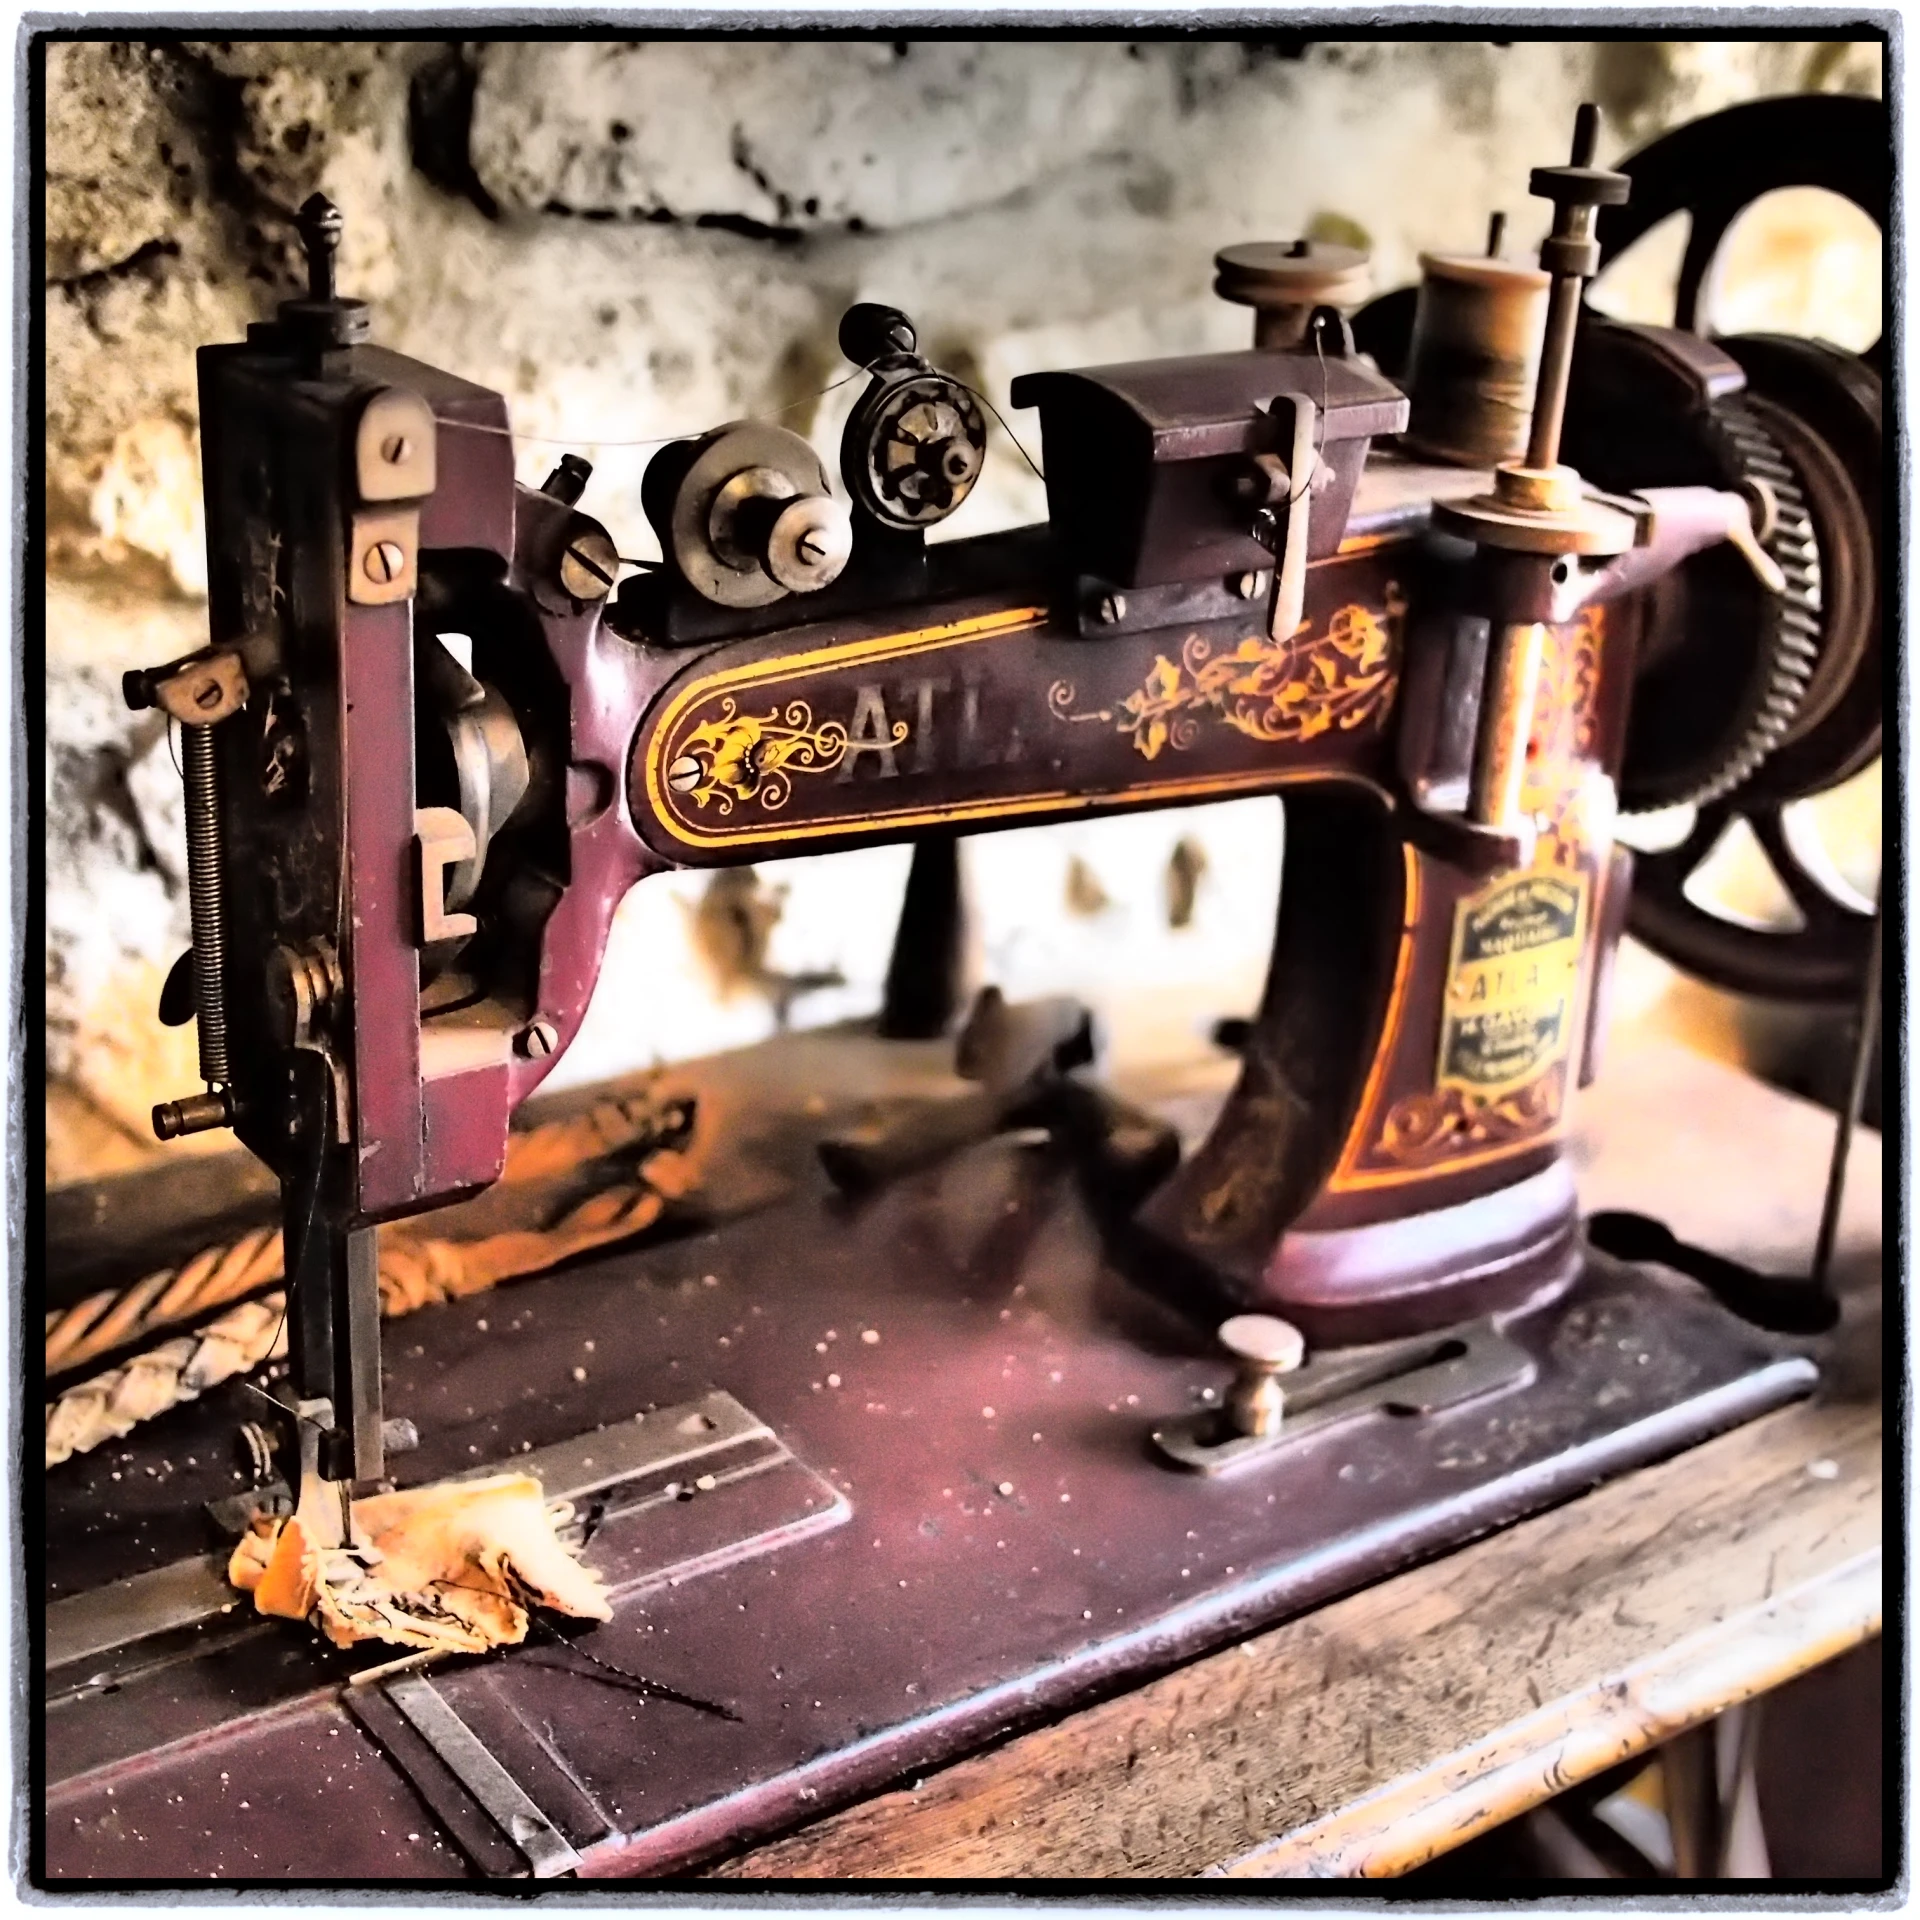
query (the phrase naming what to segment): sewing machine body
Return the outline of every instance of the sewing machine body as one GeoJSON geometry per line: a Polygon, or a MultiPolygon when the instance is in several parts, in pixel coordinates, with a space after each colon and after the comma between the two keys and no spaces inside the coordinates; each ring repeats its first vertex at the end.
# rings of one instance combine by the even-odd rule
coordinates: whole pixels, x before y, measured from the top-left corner
{"type": "Polygon", "coordinates": [[[1223,478],[1257,446],[1262,421],[1322,370],[1308,355],[1254,352],[1036,381],[1048,442],[1102,446],[1099,414],[1156,431],[1148,447],[1081,473],[1063,457],[1057,526],[885,555],[867,580],[860,543],[825,618],[802,595],[734,617],[746,633],[657,644],[651,632],[716,623],[714,608],[569,592],[567,560],[613,543],[571,503],[513,482],[504,403],[485,391],[361,344],[306,350],[266,329],[264,340],[204,356],[215,648],[243,661],[252,700],[217,731],[225,834],[226,1023],[236,1130],[286,1178],[316,1284],[303,1289],[307,1393],[338,1405],[364,1477],[378,1471],[375,1372],[360,1356],[367,1277],[353,1278],[353,1235],[480,1188],[500,1175],[510,1117],[572,1040],[591,998],[613,909],[650,872],[1262,791],[1289,795],[1288,875],[1268,998],[1222,1131],[1153,1202],[1148,1217],[1188,1285],[1294,1313],[1315,1338],[1374,1338],[1517,1302],[1572,1275],[1575,1214],[1556,1145],[1597,1024],[1599,959],[1620,923],[1625,870],[1610,859],[1611,787],[1632,664],[1631,625],[1597,604],[1549,627],[1521,842],[1461,821],[1485,672],[1486,629],[1449,618],[1465,566],[1428,532],[1431,502],[1485,484],[1485,475],[1366,456],[1369,435],[1404,421],[1405,401],[1379,376],[1339,361],[1354,390],[1312,496],[1297,631],[1271,636],[1262,548],[1220,505],[1223,478]],[[470,638],[472,675],[448,671],[442,631],[470,638]],[[1525,966],[1488,962],[1517,937],[1525,966]],[[461,727],[449,768],[437,726],[461,727]],[[1092,504],[1070,493],[1120,475],[1092,504]],[[380,449],[411,443],[398,476],[380,449]]]}
{"type": "MultiPolygon", "coordinates": [[[[589,1711],[572,1787],[546,1779],[532,1848],[481,1791],[448,1787],[403,1701],[357,1714],[483,1871],[665,1868],[1213,1642],[1807,1391],[1810,1362],[1676,1282],[1608,1258],[1582,1234],[1569,1151],[1577,1092],[1595,1076],[1634,865],[1614,837],[1644,677],[1715,621],[1759,623],[1797,699],[1816,676],[1795,491],[1811,455],[1759,488],[1725,446],[1749,371],[1781,403],[1764,353],[1575,315],[1594,205],[1620,199],[1584,128],[1572,166],[1538,173],[1562,214],[1542,261],[1574,295],[1549,325],[1528,459],[1434,458],[1406,398],[1329,308],[1263,313],[1252,351],[1027,377],[1012,398],[1038,409],[1050,503],[1044,526],[928,543],[978,475],[986,428],[969,390],[919,360],[905,316],[857,307],[841,339],[870,380],[842,447],[843,503],[805,442],[737,421],[657,455],[645,499],[665,559],[615,590],[625,538],[582,511],[584,461],[521,486],[501,396],[367,343],[365,309],[332,295],[328,211],[308,209],[315,284],[241,344],[202,351],[212,648],[129,686],[187,723],[197,945],[168,1017],[198,1013],[207,1092],[159,1111],[166,1131],[225,1124],[279,1176],[294,1340],[286,1402],[307,1483],[425,1482],[487,1451],[559,1446],[724,1387],[770,1446],[746,1495],[640,1498],[610,1531],[618,1639],[639,1659],[713,1621],[751,1733],[702,1724],[682,1742],[589,1711]],[[502,1175],[512,1121],[581,1028],[619,901],[652,874],[1259,793],[1285,801],[1284,876],[1268,985],[1206,1134],[1116,1160],[1087,1086],[1048,1148],[1004,1132],[847,1203],[822,1181],[821,1135],[875,1110],[900,1061],[944,1066],[946,953],[906,915],[894,974],[928,984],[916,1038],[783,1040],[732,1115],[773,1114],[794,1175],[778,1208],[531,1283],[544,1329],[524,1363],[469,1347],[470,1302],[402,1358],[381,1355],[373,1230],[481,1192],[502,1175]],[[1291,1426],[1228,1429],[1212,1325],[1245,1308],[1286,1317],[1310,1348],[1291,1426]],[[577,1394],[555,1370],[586,1338],[618,1352],[577,1394]],[[383,1369],[421,1449],[387,1461],[383,1369]],[[871,1605],[884,1658],[828,1624],[843,1604],[871,1605]],[[1561,419],[1607,491],[1557,464],[1561,419]]],[[[163,1740],[230,1725],[218,1652],[196,1643],[140,1681],[163,1740]]],[[[84,1683],[61,1739],[75,1807],[152,1739],[84,1683]]],[[[541,1668],[443,1683],[485,1748],[523,1748],[541,1668]]],[[[1827,715],[1871,654],[1828,627],[1827,715]]],[[[986,1136],[1035,1112],[1018,1073],[995,1092],[986,1136]]],[[[1055,1081],[1086,1060],[1060,1032],[1035,1057],[1055,1081]]],[[[293,1780],[267,1716],[243,1736],[293,1780]]]]}

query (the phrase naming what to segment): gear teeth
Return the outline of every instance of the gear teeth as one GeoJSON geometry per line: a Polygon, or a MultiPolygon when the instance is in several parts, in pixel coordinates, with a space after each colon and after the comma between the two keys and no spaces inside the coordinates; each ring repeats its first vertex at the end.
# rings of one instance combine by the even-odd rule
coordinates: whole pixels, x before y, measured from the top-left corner
{"type": "Polygon", "coordinates": [[[1685,805],[1703,806],[1726,797],[1748,780],[1786,735],[1806,695],[1818,656],[1824,607],[1819,549],[1803,492],[1779,448],[1743,401],[1731,397],[1712,408],[1710,432],[1738,479],[1763,479],[1775,499],[1775,526],[1764,546],[1786,577],[1786,590],[1771,600],[1770,632],[1763,638],[1767,669],[1750,688],[1747,706],[1724,749],[1708,765],[1657,787],[1623,795],[1623,812],[1632,815],[1685,805]]]}

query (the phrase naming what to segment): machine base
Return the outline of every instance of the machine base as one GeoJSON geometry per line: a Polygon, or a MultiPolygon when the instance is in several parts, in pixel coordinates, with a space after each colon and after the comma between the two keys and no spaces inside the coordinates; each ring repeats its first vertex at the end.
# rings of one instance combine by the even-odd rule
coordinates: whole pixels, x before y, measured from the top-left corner
{"type": "MultiPolygon", "coordinates": [[[[655,1245],[414,1316],[387,1343],[388,1408],[417,1422],[423,1445],[397,1463],[415,1483],[498,1462],[722,1387],[768,1426],[795,1458],[742,1484],[814,1516],[784,1529],[770,1508],[755,1554],[713,1553],[677,1584],[624,1583],[610,1625],[548,1631],[487,1660],[440,1663],[404,1700],[301,1628],[261,1622],[238,1641],[70,1693],[45,1712],[43,1872],[49,1879],[345,1881],[511,1874],[659,1875],[689,1868],[1371,1581],[1779,1405],[1811,1388],[1812,1363],[1725,1313],[1691,1286],[1592,1255],[1570,1292],[1499,1324],[1532,1363],[1530,1380],[1419,1414],[1380,1407],[1228,1474],[1183,1472],[1153,1450],[1149,1433],[1217,1396],[1227,1376],[1207,1337],[1113,1274],[1074,1181],[1053,1153],[1016,1137],[990,1141],[851,1210],[821,1188],[705,1235],[655,1245]]],[[[48,1481],[48,1573],[55,1593],[76,1593],[203,1548],[201,1503],[232,1488],[224,1439],[250,1410],[237,1387],[188,1406],[48,1481]]],[[[697,1499],[653,1506],[586,1552],[631,1551],[646,1527],[686,1528],[719,1511],[697,1499]]],[[[645,1550],[658,1566],[682,1551],[661,1537],[645,1550]]]]}

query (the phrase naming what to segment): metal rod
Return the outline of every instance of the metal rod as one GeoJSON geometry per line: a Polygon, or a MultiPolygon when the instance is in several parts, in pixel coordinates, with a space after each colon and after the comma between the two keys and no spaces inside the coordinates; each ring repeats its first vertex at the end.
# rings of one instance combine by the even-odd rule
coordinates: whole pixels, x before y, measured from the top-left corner
{"type": "Polygon", "coordinates": [[[297,222],[305,254],[308,277],[308,300],[316,304],[332,302],[334,296],[334,258],[343,230],[343,217],[337,207],[323,194],[315,193],[301,207],[297,222]]]}
{"type": "Polygon", "coordinates": [[[1709,1720],[1687,1730],[1660,1749],[1662,1792],[1672,1841],[1674,1878],[1684,1879],[1714,1878],[1721,1852],[1722,1810],[1719,1792],[1716,1724],[1709,1720]]]}
{"type": "MultiPolygon", "coordinates": [[[[1583,282],[1581,273],[1556,273],[1550,296],[1549,312],[1528,445],[1527,466],[1537,470],[1557,465],[1583,282]]],[[[1590,203],[1558,199],[1553,230],[1554,239],[1584,243],[1591,239],[1595,207],[1590,203]]],[[[1596,151],[1599,122],[1598,106],[1588,101],[1578,108],[1569,162],[1574,169],[1590,168],[1596,151]]]]}
{"type": "Polygon", "coordinates": [[[1882,891],[1877,887],[1866,976],[1862,989],[1855,1046],[1846,1097],[1837,1124],[1821,1218],[1809,1278],[1816,1292],[1825,1293],[1837,1237],[1853,1132],[1862,1106],[1874,1050],[1873,1043],[1879,1018],[1883,926],[1882,891]]]}
{"type": "Polygon", "coordinates": [[[230,1078],[224,998],[224,921],[222,907],[221,836],[212,727],[191,724],[182,728],[189,899],[200,1071],[209,1087],[225,1087],[230,1078]]]}
{"type": "Polygon", "coordinates": [[[1583,102],[1577,109],[1574,132],[1570,152],[1570,165],[1582,168],[1591,167],[1596,151],[1599,126],[1599,108],[1595,102],[1583,102]]]}
{"type": "MultiPolygon", "coordinates": [[[[878,1031],[885,1039],[929,1039],[949,1031],[965,994],[969,927],[958,836],[934,833],[916,840],[886,979],[878,1031]]],[[[924,739],[929,729],[923,724],[919,738],[924,739]]]]}
{"type": "Polygon", "coordinates": [[[332,1235],[332,1344],[335,1429],[322,1468],[329,1478],[344,1480],[375,1480],[384,1473],[380,1322],[376,1237],[373,1227],[357,1227],[332,1235]]]}
{"type": "Polygon", "coordinates": [[[1483,720],[1477,731],[1477,752],[1472,770],[1469,798],[1469,816],[1479,824],[1509,831],[1518,825],[1546,630],[1540,623],[1505,624],[1495,631],[1483,694],[1483,720]]]}
{"type": "MultiPolygon", "coordinates": [[[[1556,276],[1551,287],[1539,382],[1536,391],[1527,454],[1527,467],[1538,470],[1557,465],[1564,413],[1570,385],[1571,365],[1583,283],[1578,276],[1556,276]]],[[[1573,209],[1584,216],[1589,210],[1573,209]]]]}

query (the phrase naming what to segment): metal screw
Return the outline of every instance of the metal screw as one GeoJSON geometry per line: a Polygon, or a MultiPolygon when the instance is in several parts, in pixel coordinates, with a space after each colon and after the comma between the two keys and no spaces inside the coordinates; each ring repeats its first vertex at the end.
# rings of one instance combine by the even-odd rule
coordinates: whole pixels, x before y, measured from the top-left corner
{"type": "Polygon", "coordinates": [[[411,449],[409,440],[403,434],[394,434],[384,441],[381,448],[382,458],[389,464],[398,465],[405,461],[411,449]]]}
{"type": "Polygon", "coordinates": [[[1127,610],[1127,602],[1124,595],[1116,593],[1108,593],[1102,597],[1098,609],[1099,617],[1104,624],[1116,624],[1124,618],[1127,610]]]}
{"type": "Polygon", "coordinates": [[[194,695],[195,705],[204,711],[209,711],[219,705],[223,696],[221,686],[215,681],[209,680],[197,689],[194,695]]]}
{"type": "Polygon", "coordinates": [[[1235,582],[1235,591],[1242,600],[1254,600],[1261,596],[1268,586],[1270,575],[1264,570],[1250,570],[1240,573],[1235,582]]]}
{"type": "Polygon", "coordinates": [[[1229,1417],[1238,1433],[1266,1437],[1281,1430],[1284,1411],[1284,1393],[1278,1377],[1299,1367],[1305,1355],[1304,1336],[1290,1323],[1270,1315],[1250,1314],[1230,1318],[1217,1330],[1221,1343],[1241,1364],[1226,1401],[1229,1417]]]}
{"type": "Polygon", "coordinates": [[[532,1022],[518,1034],[517,1046],[524,1058],[543,1058],[551,1056],[559,1045],[559,1036],[555,1024],[541,1016],[532,1022]]]}
{"type": "Polygon", "coordinates": [[[620,561],[611,539],[603,532],[588,529],[575,537],[566,548],[560,561],[559,574],[561,586],[573,599],[588,602],[604,599],[611,590],[617,577],[620,561]]]}
{"type": "Polygon", "coordinates": [[[393,540],[375,543],[367,552],[363,563],[365,574],[376,583],[387,584],[399,579],[405,571],[406,555],[403,548],[393,540]]]}
{"type": "Polygon", "coordinates": [[[562,454],[558,463],[542,483],[541,492],[570,506],[577,505],[593,472],[592,464],[574,453],[562,454]]]}
{"type": "Polygon", "coordinates": [[[301,207],[297,218],[308,270],[308,300],[314,303],[330,302],[334,296],[334,255],[342,236],[344,221],[339,209],[323,194],[315,192],[301,207]]]}

